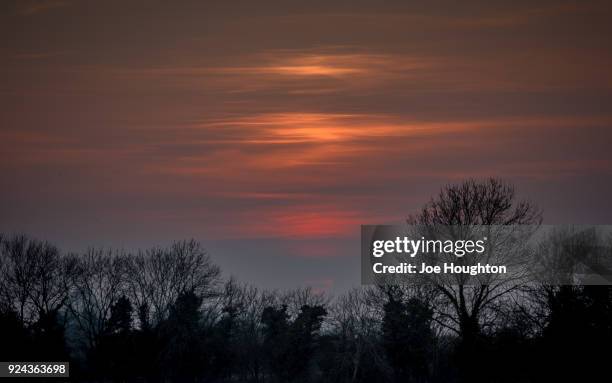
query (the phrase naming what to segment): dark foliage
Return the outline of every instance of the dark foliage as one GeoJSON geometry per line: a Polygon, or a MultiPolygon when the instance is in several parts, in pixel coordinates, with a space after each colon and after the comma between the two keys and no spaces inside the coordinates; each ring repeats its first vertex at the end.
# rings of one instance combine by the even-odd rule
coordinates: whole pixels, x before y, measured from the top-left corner
{"type": "MultiPolygon", "coordinates": [[[[609,346],[612,342],[612,289],[608,286],[531,286],[497,295],[487,286],[459,289],[459,293],[440,298],[446,286],[424,292],[408,286],[355,289],[331,302],[307,289],[285,293],[267,292],[221,279],[219,270],[195,241],[178,242],[166,249],[158,248],[131,254],[93,249],[82,255],[63,254],[49,243],[22,236],[0,237],[0,360],[70,361],[73,381],[160,382],[421,382],[497,382],[604,381],[608,373],[609,346]],[[464,303],[475,297],[496,296],[471,306],[464,303]]],[[[515,202],[513,188],[493,179],[484,183],[471,182],[446,188],[414,220],[424,224],[441,221],[456,224],[489,223],[539,223],[541,213],[527,202],[515,202]]]]}

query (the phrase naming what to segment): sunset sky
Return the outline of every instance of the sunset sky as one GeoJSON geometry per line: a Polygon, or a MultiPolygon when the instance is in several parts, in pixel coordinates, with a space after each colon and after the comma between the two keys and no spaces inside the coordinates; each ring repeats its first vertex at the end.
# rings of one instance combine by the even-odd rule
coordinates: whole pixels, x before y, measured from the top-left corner
{"type": "Polygon", "coordinates": [[[442,185],[472,177],[500,176],[516,185],[519,194],[543,207],[546,223],[612,224],[612,3],[587,1],[462,2],[452,1],[247,1],[137,2],[133,1],[19,0],[0,3],[0,232],[24,232],[77,252],[91,246],[134,248],[166,244],[173,239],[198,238],[228,275],[265,287],[313,286],[318,289],[341,290],[359,282],[359,225],[399,222],[426,202],[442,185]]]}

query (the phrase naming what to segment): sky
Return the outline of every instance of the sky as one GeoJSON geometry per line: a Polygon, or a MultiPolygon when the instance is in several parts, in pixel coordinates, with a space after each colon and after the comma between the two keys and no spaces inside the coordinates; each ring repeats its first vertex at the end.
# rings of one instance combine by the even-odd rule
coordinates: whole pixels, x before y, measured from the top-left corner
{"type": "Polygon", "coordinates": [[[612,224],[612,70],[612,4],[598,1],[415,1],[133,1],[20,0],[0,2],[0,233],[24,232],[53,242],[69,251],[81,251],[90,246],[131,249],[166,244],[175,239],[198,238],[226,274],[268,289],[308,285],[323,291],[341,291],[359,283],[359,227],[363,224],[399,223],[426,203],[443,185],[471,178],[500,177],[515,185],[519,196],[533,201],[544,210],[545,223],[612,224]]]}

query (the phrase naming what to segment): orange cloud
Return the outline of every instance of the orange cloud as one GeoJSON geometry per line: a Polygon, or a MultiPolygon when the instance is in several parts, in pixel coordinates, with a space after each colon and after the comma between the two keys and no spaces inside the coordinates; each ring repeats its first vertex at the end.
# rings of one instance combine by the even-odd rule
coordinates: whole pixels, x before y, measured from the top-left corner
{"type": "Polygon", "coordinates": [[[116,71],[125,76],[143,76],[172,80],[187,86],[213,86],[228,93],[254,92],[268,89],[280,89],[293,94],[312,94],[338,92],[349,89],[361,89],[381,86],[391,81],[396,81],[400,78],[414,77],[419,73],[437,66],[438,60],[430,57],[401,54],[365,52],[332,47],[307,50],[269,50],[238,58],[223,65],[216,63],[205,63],[195,66],[191,64],[158,67],[139,70],[122,70],[116,71]],[[235,64],[237,60],[250,63],[246,65],[235,64]]]}

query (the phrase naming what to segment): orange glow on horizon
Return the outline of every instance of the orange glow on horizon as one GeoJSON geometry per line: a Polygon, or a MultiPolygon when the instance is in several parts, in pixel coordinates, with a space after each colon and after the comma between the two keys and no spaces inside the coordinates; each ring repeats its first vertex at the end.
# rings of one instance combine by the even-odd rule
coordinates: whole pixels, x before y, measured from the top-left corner
{"type": "MultiPolygon", "coordinates": [[[[258,218],[258,224],[251,226],[238,225],[237,230],[245,237],[264,238],[273,237],[295,239],[340,237],[344,237],[358,234],[360,226],[371,219],[364,216],[362,212],[355,210],[349,210],[323,205],[297,205],[289,207],[270,211],[264,216],[258,218]]],[[[245,221],[250,221],[247,217],[245,221]]]]}

